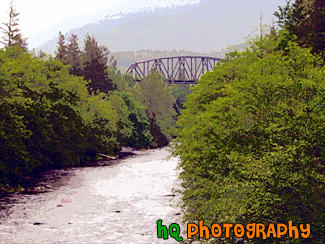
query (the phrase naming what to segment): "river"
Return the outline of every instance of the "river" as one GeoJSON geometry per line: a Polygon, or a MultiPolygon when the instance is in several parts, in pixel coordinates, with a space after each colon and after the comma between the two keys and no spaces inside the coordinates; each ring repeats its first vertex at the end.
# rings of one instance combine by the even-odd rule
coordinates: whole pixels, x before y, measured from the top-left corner
{"type": "Polygon", "coordinates": [[[36,188],[40,192],[34,193],[14,194],[0,200],[0,244],[54,244],[58,243],[73,244],[91,244],[100,243],[104,244],[133,243],[179,243],[170,236],[168,240],[158,239],[157,234],[156,221],[160,218],[167,227],[170,223],[181,223],[180,211],[170,204],[175,204],[180,195],[174,195],[172,188],[179,188],[178,172],[176,168],[178,163],[176,158],[166,159],[169,154],[166,148],[143,151],[136,151],[135,155],[122,159],[111,161],[108,165],[96,167],[72,168],[74,169],[51,171],[44,175],[36,188]]]}

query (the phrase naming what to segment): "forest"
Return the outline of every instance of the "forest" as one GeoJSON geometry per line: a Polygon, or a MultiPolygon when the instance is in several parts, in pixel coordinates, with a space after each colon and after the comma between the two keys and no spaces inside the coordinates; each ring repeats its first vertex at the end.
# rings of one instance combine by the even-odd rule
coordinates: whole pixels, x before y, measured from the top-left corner
{"type": "Polygon", "coordinates": [[[99,154],[114,156],[118,154],[122,147],[131,147],[135,149],[155,148],[167,145],[173,136],[173,129],[188,90],[187,86],[168,85],[161,75],[153,70],[142,83],[136,83],[131,76],[123,74],[116,68],[116,60],[111,56],[107,47],[100,46],[93,36],[87,35],[84,40],[84,47],[79,47],[78,36],[73,34],[67,38],[60,33],[56,52],[54,57],[43,52],[34,53],[27,50],[27,41],[19,30],[18,19],[19,12],[11,4],[9,15],[9,20],[1,29],[3,33],[2,43],[5,47],[0,50],[0,158],[0,188],[4,191],[24,190],[20,186],[32,175],[48,169],[59,169],[92,164],[100,158],[99,154]]]}
{"type": "Polygon", "coordinates": [[[212,243],[325,243],[325,178],[324,174],[325,160],[325,55],[325,2],[318,0],[309,1],[297,0],[282,7],[275,14],[278,18],[280,29],[271,28],[267,33],[258,37],[246,51],[228,53],[226,59],[216,65],[214,70],[201,77],[197,86],[193,88],[185,103],[185,108],[177,123],[177,138],[173,150],[175,156],[179,156],[181,160],[182,200],[180,204],[185,214],[184,221],[188,223],[196,223],[201,220],[209,227],[215,223],[240,223],[244,226],[249,223],[260,223],[266,225],[282,223],[310,224],[311,233],[308,239],[285,236],[279,239],[271,233],[266,240],[262,237],[251,239],[246,237],[238,238],[232,233],[229,240],[222,237],[206,240],[202,237],[201,242],[212,243]]]}

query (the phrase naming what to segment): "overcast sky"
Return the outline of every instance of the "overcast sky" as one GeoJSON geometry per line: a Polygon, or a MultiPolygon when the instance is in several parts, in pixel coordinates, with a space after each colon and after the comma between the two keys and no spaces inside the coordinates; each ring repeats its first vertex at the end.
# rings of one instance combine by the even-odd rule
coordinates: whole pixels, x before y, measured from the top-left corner
{"type": "MultiPolygon", "coordinates": [[[[54,25],[59,22],[75,15],[87,15],[118,4],[126,0],[13,0],[14,6],[20,14],[19,17],[19,25],[24,36],[26,37],[30,37],[35,34],[54,25]]],[[[8,13],[11,0],[0,0],[0,23],[8,22],[8,13]]]]}
{"type": "MultiPolygon", "coordinates": [[[[14,8],[20,13],[19,18],[19,23],[22,33],[25,37],[30,37],[68,18],[79,15],[89,15],[98,11],[112,7],[126,1],[127,0],[13,0],[14,8]]],[[[157,5],[164,6],[175,2],[186,2],[191,1],[196,2],[199,0],[134,0],[131,7],[136,8],[137,6],[142,7],[152,5],[157,5]]],[[[0,0],[0,23],[8,22],[8,13],[11,0],[0,0]]]]}
{"type": "MultiPolygon", "coordinates": [[[[19,26],[24,38],[30,38],[43,31],[69,18],[80,15],[89,15],[99,11],[113,7],[125,2],[127,2],[127,9],[123,5],[123,11],[133,9],[143,8],[151,6],[159,6],[161,7],[172,4],[177,4],[189,2],[197,2],[200,0],[133,0],[129,1],[125,0],[13,0],[14,7],[19,13],[19,26]]],[[[0,0],[0,23],[7,23],[9,18],[9,9],[11,0],[0,0]]],[[[62,27],[62,32],[70,30],[71,26],[66,26],[66,30],[62,27]]],[[[75,23],[71,23],[74,28],[83,26],[86,23],[80,23],[81,26],[75,26],[75,23]]],[[[85,22],[88,18],[84,18],[85,22]]]]}
{"type": "MultiPolygon", "coordinates": [[[[116,6],[116,9],[123,9],[123,12],[126,8],[133,9],[142,8],[152,6],[159,6],[161,7],[172,4],[177,4],[189,2],[197,2],[200,0],[13,0],[14,8],[20,13],[19,18],[19,27],[21,30],[23,37],[29,38],[28,42],[30,47],[34,47],[54,37],[51,35],[45,36],[35,35],[45,30],[49,31],[49,28],[61,22],[74,16],[85,15],[81,20],[89,23],[89,15],[90,15],[96,12],[116,6]]],[[[0,23],[8,23],[8,15],[11,0],[0,0],[0,23]]],[[[66,21],[64,25],[59,28],[63,33],[73,28],[82,27],[85,23],[80,22],[76,23],[69,19],[70,27],[66,21]],[[81,26],[76,26],[77,23],[81,26]]],[[[280,2],[284,4],[286,0],[266,0],[275,4],[280,2]]],[[[263,11],[263,1],[255,0],[257,4],[261,6],[261,11],[263,11]]],[[[233,1],[234,5],[237,1],[247,1],[245,0],[214,0],[217,1],[233,1]]],[[[56,36],[59,31],[55,31],[56,36]]],[[[101,18],[99,14],[97,18],[101,18]]],[[[0,37],[3,36],[1,32],[0,37]]],[[[269,13],[271,16],[273,13],[269,13]]]]}

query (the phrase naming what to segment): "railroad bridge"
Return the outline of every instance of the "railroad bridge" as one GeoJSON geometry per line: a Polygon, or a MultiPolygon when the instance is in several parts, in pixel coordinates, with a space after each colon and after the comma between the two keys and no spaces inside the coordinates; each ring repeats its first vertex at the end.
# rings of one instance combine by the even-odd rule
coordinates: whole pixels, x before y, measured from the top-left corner
{"type": "Polygon", "coordinates": [[[213,70],[213,69],[217,62],[221,60],[220,58],[209,57],[199,56],[180,56],[178,57],[170,57],[154,59],[149,60],[132,64],[128,69],[126,73],[133,75],[136,80],[139,81],[145,77],[152,69],[158,70],[169,82],[176,83],[196,84],[201,75],[208,71],[213,70]]]}

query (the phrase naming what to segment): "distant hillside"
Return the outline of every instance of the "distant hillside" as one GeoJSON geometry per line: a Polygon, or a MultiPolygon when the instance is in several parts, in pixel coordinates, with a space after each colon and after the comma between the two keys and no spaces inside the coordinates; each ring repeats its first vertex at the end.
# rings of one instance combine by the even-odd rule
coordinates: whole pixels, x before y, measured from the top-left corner
{"type": "MultiPolygon", "coordinates": [[[[129,44],[127,45],[122,44],[122,39],[130,40],[131,39],[126,37],[118,38],[115,37],[115,33],[121,31],[123,34],[125,26],[131,25],[134,23],[141,23],[144,18],[149,18],[155,15],[163,15],[178,14],[191,8],[194,4],[180,5],[182,6],[174,5],[174,6],[150,8],[150,7],[141,9],[136,11],[126,12],[122,12],[112,15],[108,15],[104,18],[100,20],[87,24],[80,28],[75,28],[63,34],[66,36],[70,36],[72,34],[77,34],[80,40],[80,44],[83,45],[82,40],[87,33],[94,35],[101,45],[105,45],[111,50],[115,51],[134,50],[139,50],[131,47],[129,44]]],[[[57,37],[44,43],[37,48],[42,50],[46,52],[53,53],[57,45],[58,37],[57,37]]],[[[128,34],[124,36],[130,35],[130,37],[136,33],[135,29],[132,31],[128,31],[128,34]]],[[[76,18],[70,18],[75,21],[76,21],[76,18]]],[[[64,23],[60,23],[60,25],[64,25],[64,23]]],[[[144,47],[141,49],[145,49],[148,47],[144,47]]],[[[104,13],[99,13],[102,15],[104,13]]]]}
{"type": "MultiPolygon", "coordinates": [[[[221,0],[201,0],[200,2],[194,1],[194,4],[189,4],[178,6],[171,6],[163,8],[150,8],[132,12],[116,14],[76,29],[72,30],[65,35],[76,34],[82,39],[86,33],[95,35],[100,44],[104,45],[114,52],[144,50],[148,49],[153,50],[191,50],[194,52],[204,52],[219,51],[231,45],[242,43],[247,35],[253,32],[259,25],[261,11],[263,11],[263,24],[271,23],[273,12],[277,10],[277,6],[283,4],[286,0],[247,0],[243,1],[231,0],[227,1],[221,0]]],[[[57,40],[53,39],[40,46],[40,49],[47,52],[54,52],[57,40]]]]}

